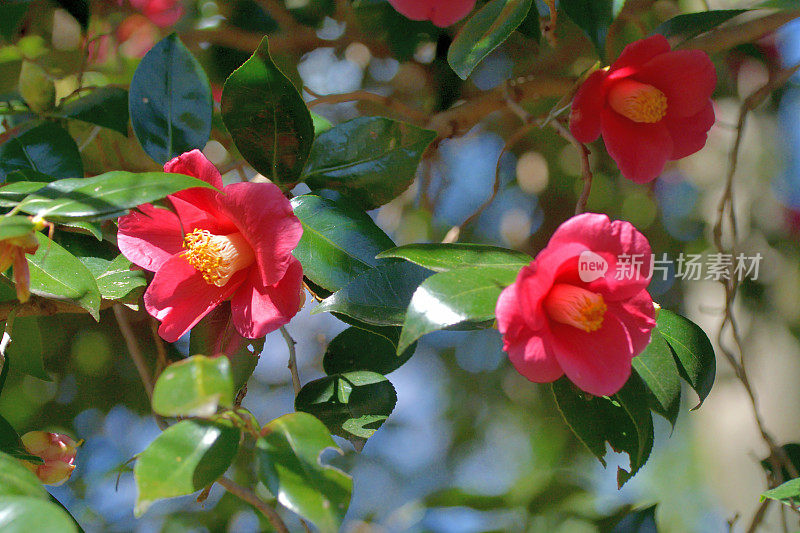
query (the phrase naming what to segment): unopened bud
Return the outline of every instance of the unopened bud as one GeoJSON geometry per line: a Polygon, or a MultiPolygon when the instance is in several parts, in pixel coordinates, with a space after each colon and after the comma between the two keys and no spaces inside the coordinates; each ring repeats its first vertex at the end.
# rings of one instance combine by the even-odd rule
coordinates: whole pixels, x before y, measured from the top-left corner
{"type": "Polygon", "coordinates": [[[45,463],[37,465],[24,461],[25,466],[35,474],[43,484],[55,486],[61,485],[69,479],[75,467],[75,460],[79,444],[68,436],[61,434],[34,431],[21,436],[22,442],[28,452],[33,455],[39,456],[45,463]]]}

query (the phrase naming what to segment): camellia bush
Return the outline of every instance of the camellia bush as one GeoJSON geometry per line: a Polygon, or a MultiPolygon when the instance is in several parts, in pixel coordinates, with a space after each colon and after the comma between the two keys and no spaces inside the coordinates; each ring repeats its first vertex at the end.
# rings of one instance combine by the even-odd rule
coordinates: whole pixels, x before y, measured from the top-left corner
{"type": "MultiPolygon", "coordinates": [[[[795,0],[756,2],[639,0],[6,0],[0,3],[0,322],[0,531],[654,531],[795,530],[798,526],[800,448],[792,393],[775,383],[767,419],[751,371],[773,347],[750,341],[769,322],[790,337],[798,335],[798,182],[793,162],[777,166],[779,137],[797,152],[796,66],[783,43],[800,11],[795,0]],[[700,499],[706,485],[680,473],[691,462],[694,434],[710,439],[717,454],[736,464],[752,464],[761,477],[733,489],[745,498],[745,508],[682,505],[675,494],[700,499]],[[692,419],[734,417],[755,443],[744,451],[692,419]],[[741,399],[734,409],[709,399],[724,385],[741,399]],[[764,132],[781,105],[786,133],[764,132]],[[746,140],[750,116],[756,116],[760,141],[746,140]],[[657,489],[626,492],[645,476],[657,489]]],[[[795,383],[799,369],[787,362],[784,372],[795,383]]]]}

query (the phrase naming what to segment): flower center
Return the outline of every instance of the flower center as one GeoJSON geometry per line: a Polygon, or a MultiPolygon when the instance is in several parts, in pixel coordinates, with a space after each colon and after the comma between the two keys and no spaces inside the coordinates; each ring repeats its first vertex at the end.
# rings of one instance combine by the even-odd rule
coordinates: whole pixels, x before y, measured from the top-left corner
{"type": "Polygon", "coordinates": [[[571,284],[555,284],[544,301],[544,307],[550,318],[557,322],[569,325],[587,332],[592,332],[601,328],[607,307],[601,295],[571,284]]]}
{"type": "Polygon", "coordinates": [[[616,112],[635,122],[642,123],[654,123],[659,121],[665,116],[668,106],[666,96],[658,89],[652,86],[629,79],[623,79],[614,85],[609,92],[608,99],[610,105],[616,112]]]}
{"type": "Polygon", "coordinates": [[[255,259],[254,252],[240,232],[224,236],[214,235],[206,230],[196,229],[185,236],[183,246],[188,250],[182,254],[190,265],[200,272],[207,283],[221,287],[225,285],[236,272],[251,265],[255,259]]]}

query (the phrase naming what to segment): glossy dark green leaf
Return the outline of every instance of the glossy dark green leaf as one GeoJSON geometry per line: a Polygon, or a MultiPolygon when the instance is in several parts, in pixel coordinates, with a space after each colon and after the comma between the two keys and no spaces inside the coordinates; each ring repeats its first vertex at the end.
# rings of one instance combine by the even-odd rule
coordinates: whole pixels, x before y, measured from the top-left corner
{"type": "Polygon", "coordinates": [[[4,217],[0,217],[0,239],[8,239],[16,237],[20,237],[32,232],[35,230],[35,226],[29,217],[23,216],[6,216],[4,217]]]}
{"type": "Polygon", "coordinates": [[[411,263],[400,262],[381,265],[363,273],[343,288],[326,299],[311,312],[337,312],[373,325],[386,326],[395,326],[403,324],[407,308],[416,289],[433,272],[411,263]]]}
{"type": "Polygon", "coordinates": [[[70,301],[87,310],[99,322],[99,309],[101,301],[101,296],[94,277],[84,264],[73,255],[56,243],[49,240],[47,236],[40,233],[35,233],[40,246],[34,255],[27,255],[30,274],[30,285],[31,293],[47,298],[70,301]]]}
{"type": "Polygon", "coordinates": [[[397,327],[368,326],[369,330],[356,327],[350,327],[332,339],[327,348],[323,358],[323,367],[326,373],[330,375],[348,372],[356,370],[367,370],[387,375],[407,362],[416,350],[417,345],[413,344],[398,356],[397,351],[401,329],[397,327]]]}
{"type": "Polygon", "coordinates": [[[54,532],[63,533],[77,533],[78,530],[71,516],[64,510],[51,502],[37,498],[20,496],[1,496],[0,501],[0,530],[4,533],[54,532]]]}
{"type": "Polygon", "coordinates": [[[208,183],[193,177],[177,174],[158,172],[136,173],[121,171],[111,171],[91,178],[60,180],[51,183],[30,194],[20,202],[20,210],[32,214],[42,216],[51,221],[56,221],[73,219],[100,220],[116,217],[137,206],[160,199],[180,190],[195,187],[211,187],[208,183]]]}
{"type": "Polygon", "coordinates": [[[800,500],[800,478],[796,478],[788,481],[775,488],[762,493],[760,499],[762,501],[769,499],[776,500],[788,504],[796,505],[800,500]]]}
{"type": "Polygon", "coordinates": [[[173,32],[150,49],[138,66],[132,78],[129,97],[129,110],[134,133],[147,154],[159,164],[163,164],[176,156],[196,148],[202,149],[209,140],[212,116],[212,96],[208,80],[200,64],[173,32]]]}
{"type": "Polygon", "coordinates": [[[565,377],[553,383],[551,387],[559,410],[566,422],[578,438],[599,460],[605,467],[606,441],[617,453],[627,453],[630,459],[630,472],[618,467],[617,479],[620,489],[645,464],[651,452],[654,438],[652,416],[647,406],[646,392],[642,383],[635,373],[619,392],[610,398],[593,396],[580,391],[565,377]]]}
{"type": "Polygon", "coordinates": [[[651,342],[642,353],[632,360],[632,366],[646,386],[650,400],[650,407],[669,421],[674,429],[680,406],[681,390],[680,374],[672,350],[658,330],[654,329],[651,334],[651,342]]]}
{"type": "Polygon", "coordinates": [[[12,341],[8,348],[8,356],[16,370],[45,381],[52,381],[44,367],[43,358],[43,346],[41,333],[37,316],[19,317],[13,320],[12,341]]]}
{"type": "Polygon", "coordinates": [[[612,0],[562,0],[558,3],[568,17],[578,25],[588,36],[597,49],[598,54],[601,58],[605,58],[605,42],[609,27],[614,17],[612,0]]]}
{"type": "Polygon", "coordinates": [[[147,280],[143,271],[139,269],[131,269],[132,263],[121,254],[111,261],[102,258],[92,257],[80,257],[79,259],[84,263],[95,278],[98,288],[103,299],[122,301],[132,303],[147,284],[147,280]]]}
{"type": "Polygon", "coordinates": [[[365,370],[358,370],[346,373],[327,376],[307,383],[298,394],[295,400],[295,409],[315,416],[323,422],[333,434],[346,438],[369,439],[386,420],[396,405],[397,397],[394,387],[383,375],[365,370]]]}
{"type": "Polygon", "coordinates": [[[85,95],[68,102],[61,107],[59,115],[65,117],[97,125],[117,131],[124,136],[128,135],[129,110],[128,103],[128,93],[125,89],[113,87],[101,87],[85,95]]]}
{"type": "Polygon", "coordinates": [[[394,248],[380,253],[377,258],[401,258],[437,272],[442,272],[458,268],[469,267],[503,267],[519,269],[532,261],[531,257],[524,253],[513,250],[487,245],[463,243],[417,243],[394,248]]]}
{"type": "Polygon", "coordinates": [[[157,500],[190,494],[205,488],[221,476],[230,466],[238,451],[240,431],[227,424],[198,420],[184,420],[168,428],[139,455],[133,471],[138,493],[134,514],[140,517],[157,500]]]}
{"type": "MultiPolygon", "coordinates": [[[[38,464],[43,462],[40,458],[27,452],[18,434],[8,421],[0,415],[0,452],[7,454],[14,458],[26,460],[38,464]]],[[[4,366],[4,370],[8,367],[4,366]]]]}
{"type": "Polygon", "coordinates": [[[465,322],[482,322],[494,319],[497,300],[503,288],[513,283],[516,278],[519,267],[483,267],[462,268],[434,274],[423,281],[415,291],[408,308],[398,346],[398,351],[403,351],[423,335],[465,322]]]}
{"type": "Polygon", "coordinates": [[[361,117],[334,127],[318,136],[313,145],[302,179],[313,189],[327,188],[341,192],[368,210],[378,207],[394,199],[407,189],[413,181],[423,153],[436,136],[436,132],[382,117],[361,117]]]}
{"type": "Polygon", "coordinates": [[[669,38],[678,37],[682,40],[687,40],[711,30],[730,19],[748,11],[744,9],[736,9],[732,10],[713,10],[679,15],[668,20],[657,27],[653,30],[652,34],[661,34],[669,38]]]}
{"type": "Polygon", "coordinates": [[[195,355],[172,364],[166,368],[156,382],[153,392],[152,403],[153,411],[163,416],[172,417],[209,417],[216,413],[219,407],[233,407],[234,388],[230,364],[226,357],[208,357],[201,355],[195,355]]]}
{"type": "Polygon", "coordinates": [[[222,96],[222,114],[224,122],[242,156],[259,172],[279,185],[289,185],[297,181],[306,162],[314,137],[314,125],[310,114],[301,96],[288,78],[282,74],[269,55],[268,39],[265,37],[252,57],[229,76],[224,85],[222,96]]]}
{"type": "Polygon", "coordinates": [[[0,181],[4,181],[9,173],[18,170],[33,170],[44,174],[61,178],[83,178],[83,166],[78,148],[75,142],[65,129],[53,122],[44,122],[11,138],[0,146],[0,181]]]}
{"type": "Polygon", "coordinates": [[[541,39],[541,31],[540,16],[536,2],[535,1],[531,3],[531,7],[526,17],[517,29],[521,33],[527,37],[534,40],[538,43],[541,39]]]}
{"type": "Polygon", "coordinates": [[[600,533],[657,533],[658,531],[655,516],[657,505],[653,505],[642,509],[632,510],[627,512],[621,516],[615,516],[610,523],[600,523],[599,526],[600,533]]]}
{"type": "Polygon", "coordinates": [[[15,458],[5,453],[0,452],[0,499],[9,496],[24,496],[44,500],[48,500],[48,494],[37,477],[21,463],[15,458]]]}
{"type": "Polygon", "coordinates": [[[245,385],[252,375],[256,367],[265,343],[265,338],[251,339],[245,338],[238,334],[233,324],[230,306],[230,302],[223,302],[203,319],[191,330],[190,337],[189,353],[195,354],[200,353],[214,355],[223,354],[229,359],[234,388],[237,391],[245,385]]]}
{"type": "Polygon", "coordinates": [[[712,344],[701,328],[683,316],[661,308],[658,315],[656,327],[674,352],[681,376],[685,379],[698,395],[700,402],[694,409],[699,408],[710,392],[714,382],[716,370],[716,360],[712,344]]]}
{"type": "Polygon", "coordinates": [[[314,195],[301,195],[292,200],[294,212],[303,225],[303,235],[293,254],[300,260],[306,277],[316,284],[329,291],[334,292],[342,288],[359,275],[384,262],[375,258],[381,251],[394,247],[394,243],[374,222],[367,214],[344,201],[334,201],[314,195]]]}
{"type": "Polygon", "coordinates": [[[447,59],[451,67],[464,81],[479,63],[512,34],[524,21],[534,0],[492,0],[471,16],[460,30],[449,47],[447,59]]]}
{"type": "Polygon", "coordinates": [[[338,531],[349,505],[353,487],[352,478],[338,469],[321,463],[320,456],[325,449],[332,448],[338,450],[325,425],[315,417],[306,413],[292,413],[281,417],[264,426],[262,438],[257,440],[258,477],[276,497],[281,504],[312,523],[323,533],[334,533],[338,531]]]}

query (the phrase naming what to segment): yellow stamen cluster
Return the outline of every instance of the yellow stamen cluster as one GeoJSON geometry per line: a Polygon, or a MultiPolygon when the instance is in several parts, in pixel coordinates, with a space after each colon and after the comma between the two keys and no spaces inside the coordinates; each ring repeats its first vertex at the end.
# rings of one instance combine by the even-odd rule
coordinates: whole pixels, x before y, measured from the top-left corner
{"type": "Polygon", "coordinates": [[[566,284],[556,284],[552,288],[544,302],[544,307],[551,319],[557,322],[572,326],[587,332],[592,332],[601,328],[603,323],[607,307],[601,295],[574,285],[566,284]]]}
{"type": "Polygon", "coordinates": [[[220,287],[224,286],[237,271],[247,267],[254,262],[254,251],[239,232],[224,236],[215,235],[206,230],[196,229],[185,236],[183,246],[188,250],[182,254],[191,266],[201,273],[206,282],[220,287]]]}
{"type": "Polygon", "coordinates": [[[608,100],[611,107],[618,113],[635,122],[642,123],[656,123],[663,119],[667,112],[668,102],[665,94],[655,87],[629,79],[623,79],[613,86],[609,93],[608,100]]]}

